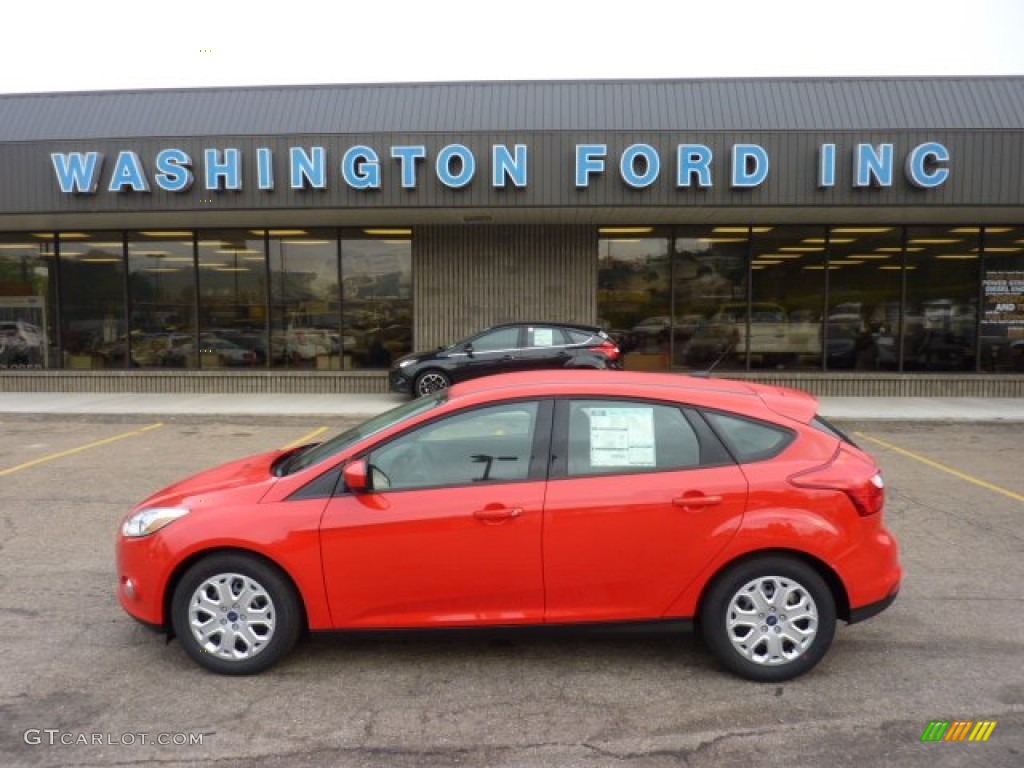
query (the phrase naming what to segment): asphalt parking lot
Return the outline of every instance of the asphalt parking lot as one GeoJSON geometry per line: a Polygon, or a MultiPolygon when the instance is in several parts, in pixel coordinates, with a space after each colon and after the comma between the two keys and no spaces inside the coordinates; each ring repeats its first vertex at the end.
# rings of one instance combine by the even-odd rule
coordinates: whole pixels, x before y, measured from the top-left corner
{"type": "Polygon", "coordinates": [[[329,435],[352,418],[118,417],[2,415],[0,424],[0,766],[164,765],[519,766],[863,766],[1024,765],[1024,463],[1024,424],[905,422],[842,423],[882,463],[888,483],[888,521],[902,543],[906,581],[895,606],[867,623],[840,628],[830,654],[811,674],[783,685],[756,685],[722,673],[696,639],[686,637],[352,636],[309,639],[281,664],[258,678],[227,678],[210,675],[123,613],[114,598],[113,533],[122,515],[136,502],[169,482],[228,459],[290,444],[327,427],[329,435]],[[988,742],[920,742],[932,720],[996,721],[988,742]]]}

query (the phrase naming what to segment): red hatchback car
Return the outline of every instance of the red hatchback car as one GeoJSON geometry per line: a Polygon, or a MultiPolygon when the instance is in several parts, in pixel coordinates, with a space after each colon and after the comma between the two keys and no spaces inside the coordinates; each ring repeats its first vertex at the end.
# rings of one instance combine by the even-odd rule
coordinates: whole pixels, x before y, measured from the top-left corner
{"type": "Polygon", "coordinates": [[[755,681],[781,681],[813,668],[830,647],[838,618],[852,623],[875,615],[894,601],[902,578],[897,543],[883,522],[884,485],[875,461],[816,415],[816,399],[799,391],[731,381],[613,371],[546,371],[484,378],[409,402],[323,443],[238,460],[171,486],[144,501],[124,520],[117,538],[118,598],[130,615],[179,638],[188,654],[203,667],[224,674],[261,672],[286,655],[304,631],[632,624],[699,629],[712,653],[726,668],[755,681]]]}

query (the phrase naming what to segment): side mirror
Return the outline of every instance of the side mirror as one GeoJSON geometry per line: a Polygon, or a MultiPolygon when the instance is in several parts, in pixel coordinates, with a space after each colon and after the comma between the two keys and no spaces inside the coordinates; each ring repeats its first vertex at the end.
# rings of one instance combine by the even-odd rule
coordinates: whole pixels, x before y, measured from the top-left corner
{"type": "Polygon", "coordinates": [[[343,470],[343,478],[348,489],[354,492],[362,492],[368,490],[369,486],[367,462],[362,459],[348,463],[343,470]]]}
{"type": "Polygon", "coordinates": [[[470,342],[466,342],[463,346],[464,351],[470,355],[474,354],[473,353],[473,344],[470,342]]]}

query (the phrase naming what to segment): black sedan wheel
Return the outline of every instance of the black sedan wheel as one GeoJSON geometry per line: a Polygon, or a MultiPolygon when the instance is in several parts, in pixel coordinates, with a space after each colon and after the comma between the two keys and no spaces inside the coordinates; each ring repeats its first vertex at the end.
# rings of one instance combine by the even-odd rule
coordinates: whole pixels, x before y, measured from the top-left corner
{"type": "Polygon", "coordinates": [[[414,392],[416,397],[428,395],[446,388],[450,386],[450,379],[446,374],[438,370],[428,370],[418,375],[414,384],[414,392]]]}
{"type": "Polygon", "coordinates": [[[739,564],[717,578],[704,600],[701,615],[701,630],[706,643],[721,664],[742,677],[759,682],[778,682],[799,676],[814,667],[825,655],[833,639],[836,623],[835,602],[829,589],[817,572],[803,562],[783,557],[764,557],[739,564]]]}
{"type": "Polygon", "coordinates": [[[291,650],[299,636],[301,611],[298,598],[290,582],[275,568],[255,558],[237,554],[213,555],[198,562],[188,570],[177,586],[172,600],[172,620],[175,633],[190,657],[206,669],[223,674],[241,675],[258,673],[270,667],[291,650]]]}

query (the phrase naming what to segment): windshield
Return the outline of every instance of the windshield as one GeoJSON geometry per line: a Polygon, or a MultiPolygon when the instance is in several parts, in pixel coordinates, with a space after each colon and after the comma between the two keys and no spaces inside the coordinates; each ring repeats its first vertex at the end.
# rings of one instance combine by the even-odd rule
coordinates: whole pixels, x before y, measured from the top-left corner
{"type": "Polygon", "coordinates": [[[411,401],[372,418],[324,442],[306,449],[290,457],[280,469],[280,474],[285,475],[301,471],[341,452],[362,439],[388,428],[393,425],[445,403],[447,399],[447,390],[442,391],[411,401]]]}

